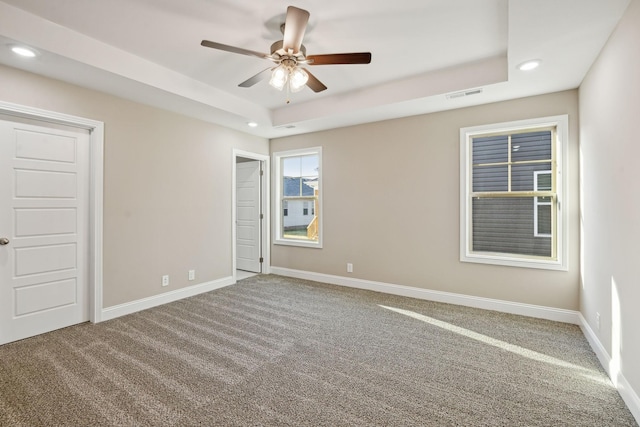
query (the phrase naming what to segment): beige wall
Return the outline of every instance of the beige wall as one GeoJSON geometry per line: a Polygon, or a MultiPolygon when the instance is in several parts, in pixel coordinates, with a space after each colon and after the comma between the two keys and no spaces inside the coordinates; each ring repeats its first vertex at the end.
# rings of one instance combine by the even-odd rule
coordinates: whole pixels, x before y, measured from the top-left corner
{"type": "Polygon", "coordinates": [[[578,310],[579,241],[578,226],[578,98],[576,90],[523,99],[272,140],[271,152],[314,146],[323,146],[323,180],[324,248],[316,249],[272,245],[272,265],[281,267],[503,300],[573,310],[578,310]],[[570,208],[569,272],[539,270],[466,263],[459,262],[459,129],[463,127],[568,113],[570,126],[569,170],[570,208]],[[346,274],[346,262],[354,263],[354,274],[346,274]]]}
{"type": "Polygon", "coordinates": [[[584,272],[582,277],[581,312],[614,362],[619,362],[622,373],[630,386],[625,388],[635,392],[635,416],[640,419],[638,394],[640,390],[640,336],[637,329],[640,324],[640,246],[640,200],[638,189],[640,182],[640,142],[638,136],[638,124],[640,120],[640,0],[633,0],[618,26],[580,87],[580,146],[583,175],[583,200],[582,217],[584,272]],[[601,315],[601,327],[597,328],[596,313],[601,315]]]}
{"type": "Polygon", "coordinates": [[[231,245],[231,204],[232,150],[236,148],[268,155],[268,141],[222,127],[17,70],[0,66],[0,100],[98,120],[105,122],[104,207],[104,308],[192,285],[231,276],[232,272],[231,245]],[[161,288],[161,277],[164,273],[170,275],[171,284],[161,288]],[[187,282],[188,269],[196,269],[196,282],[187,282]]]}

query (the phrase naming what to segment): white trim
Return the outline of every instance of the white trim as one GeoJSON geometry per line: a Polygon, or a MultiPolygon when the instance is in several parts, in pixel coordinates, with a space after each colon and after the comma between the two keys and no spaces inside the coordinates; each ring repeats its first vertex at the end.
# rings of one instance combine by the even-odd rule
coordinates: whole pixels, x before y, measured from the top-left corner
{"type": "Polygon", "coordinates": [[[579,324],[579,313],[575,311],[500,300],[418,288],[402,285],[392,284],[325,274],[271,266],[272,274],[355,288],[420,299],[490,310],[519,315],[573,324],[579,324]]]}
{"type": "Polygon", "coordinates": [[[230,276],[224,278],[187,287],[125,303],[103,309],[101,313],[101,317],[103,321],[112,319],[144,310],[176,301],[218,289],[235,284],[234,278],[230,276]]]}
{"type": "Polygon", "coordinates": [[[261,207],[264,217],[262,222],[261,241],[261,249],[263,260],[261,269],[263,274],[270,274],[270,261],[271,237],[270,227],[271,223],[270,216],[270,160],[270,156],[236,149],[232,150],[232,201],[231,205],[232,209],[231,221],[232,239],[232,272],[233,282],[236,283],[236,268],[237,262],[236,258],[237,254],[236,229],[237,216],[236,209],[236,179],[236,163],[238,157],[253,159],[261,162],[263,167],[263,175],[261,181],[261,207]]]}
{"type": "Polygon", "coordinates": [[[568,174],[569,126],[568,115],[553,116],[464,128],[460,128],[460,261],[540,269],[568,271],[569,221],[569,202],[565,197],[568,193],[569,178],[568,174]],[[560,177],[561,185],[556,188],[558,212],[557,237],[557,260],[552,260],[504,254],[487,254],[473,253],[470,249],[471,212],[469,205],[469,196],[471,189],[471,136],[494,133],[512,132],[534,128],[553,127],[557,128],[556,163],[557,176],[560,177]]]}
{"type": "Polygon", "coordinates": [[[0,113],[31,119],[86,129],[90,132],[90,145],[89,222],[88,251],[89,281],[88,285],[89,295],[89,321],[96,323],[102,320],[101,316],[103,300],[103,199],[104,161],[104,123],[99,121],[6,102],[0,101],[0,113]]]}
{"type": "Polygon", "coordinates": [[[610,364],[612,359],[603,345],[602,345],[597,336],[584,317],[582,313],[579,313],[579,325],[582,331],[594,352],[598,358],[601,364],[609,376],[611,376],[610,371],[610,364]]]}
{"type": "Polygon", "coordinates": [[[322,146],[308,148],[282,151],[273,153],[274,174],[273,179],[275,191],[275,199],[276,213],[274,218],[275,234],[274,244],[305,247],[321,249],[323,246],[323,200],[324,188],[322,182],[323,171],[322,160],[322,146]],[[282,227],[281,223],[282,219],[280,214],[281,210],[280,201],[282,198],[282,192],[280,174],[281,176],[281,158],[288,157],[302,156],[318,154],[318,186],[320,190],[318,198],[319,211],[317,215],[319,219],[319,226],[318,241],[286,239],[281,236],[282,227]]]}
{"type": "Polygon", "coordinates": [[[606,349],[602,344],[595,333],[581,313],[579,313],[580,327],[582,331],[607,374],[614,384],[623,400],[638,423],[640,423],[640,398],[637,391],[634,390],[621,372],[616,372],[616,378],[612,378],[613,373],[611,367],[612,359],[606,349]]]}

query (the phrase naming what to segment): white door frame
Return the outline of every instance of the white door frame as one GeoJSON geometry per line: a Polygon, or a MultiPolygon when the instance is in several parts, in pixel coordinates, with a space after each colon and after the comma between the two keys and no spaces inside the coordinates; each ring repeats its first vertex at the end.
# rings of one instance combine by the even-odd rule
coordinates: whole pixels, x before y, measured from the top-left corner
{"type": "Polygon", "coordinates": [[[236,273],[237,260],[236,243],[237,197],[236,180],[236,163],[238,157],[246,158],[260,161],[262,165],[263,174],[261,182],[261,209],[264,215],[261,226],[261,251],[263,259],[262,270],[262,274],[270,274],[270,180],[270,156],[245,151],[237,149],[233,149],[232,158],[232,221],[231,225],[232,231],[232,271],[233,283],[237,282],[236,273]]]}
{"type": "Polygon", "coordinates": [[[89,221],[88,252],[87,256],[88,264],[89,320],[94,323],[100,322],[102,318],[103,298],[103,217],[104,145],[104,123],[102,122],[56,112],[0,101],[0,113],[13,116],[85,129],[89,131],[90,143],[89,186],[89,208],[88,217],[89,221]]]}

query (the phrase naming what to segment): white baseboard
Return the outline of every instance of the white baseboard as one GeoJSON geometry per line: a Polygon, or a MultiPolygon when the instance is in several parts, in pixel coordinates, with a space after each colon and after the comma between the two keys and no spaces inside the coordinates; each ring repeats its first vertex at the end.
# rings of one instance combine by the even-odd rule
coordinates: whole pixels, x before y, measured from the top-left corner
{"type": "Polygon", "coordinates": [[[640,398],[637,392],[633,389],[624,376],[620,373],[618,373],[616,383],[616,387],[619,393],[629,409],[638,424],[640,424],[640,398]]]}
{"type": "Polygon", "coordinates": [[[104,321],[140,311],[182,299],[231,285],[235,283],[232,277],[226,277],[213,281],[207,282],[149,297],[102,309],[99,321],[104,321]]]}
{"type": "Polygon", "coordinates": [[[633,389],[624,376],[619,370],[613,368],[612,358],[600,341],[595,333],[581,313],[579,313],[580,327],[601,364],[616,387],[623,400],[638,423],[640,424],[640,398],[637,392],[633,389]]]}
{"type": "Polygon", "coordinates": [[[579,313],[579,317],[580,321],[579,325],[582,331],[606,372],[611,378],[611,373],[610,369],[611,363],[611,358],[606,349],[599,340],[594,332],[582,314],[583,313],[579,313]]]}
{"type": "Polygon", "coordinates": [[[579,325],[579,312],[575,311],[513,302],[432,290],[366,280],[284,268],[271,266],[272,274],[309,280],[343,286],[368,290],[420,299],[459,305],[508,313],[579,325]]]}

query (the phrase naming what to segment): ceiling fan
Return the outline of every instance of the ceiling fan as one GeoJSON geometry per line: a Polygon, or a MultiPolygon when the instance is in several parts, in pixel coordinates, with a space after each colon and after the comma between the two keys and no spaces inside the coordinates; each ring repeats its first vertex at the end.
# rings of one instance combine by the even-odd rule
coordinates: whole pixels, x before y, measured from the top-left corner
{"type": "Polygon", "coordinates": [[[280,91],[285,87],[292,92],[300,91],[305,85],[315,92],[322,92],[328,88],[310,72],[300,65],[314,66],[319,65],[346,64],[369,64],[371,60],[371,52],[307,55],[305,47],[302,43],[310,15],[308,11],[289,5],[284,23],[281,27],[283,34],[283,40],[276,41],[271,45],[270,54],[263,53],[206,40],[202,40],[201,45],[207,47],[234,53],[257,57],[272,61],[276,66],[267,68],[239,84],[240,87],[250,87],[270,76],[269,84],[280,91]]]}

